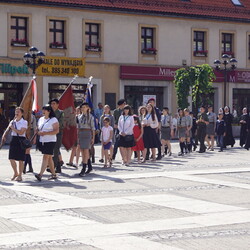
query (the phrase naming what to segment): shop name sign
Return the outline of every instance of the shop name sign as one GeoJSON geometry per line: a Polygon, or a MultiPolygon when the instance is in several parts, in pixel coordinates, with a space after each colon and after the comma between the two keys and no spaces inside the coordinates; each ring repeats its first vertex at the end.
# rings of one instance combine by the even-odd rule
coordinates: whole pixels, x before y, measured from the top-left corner
{"type": "Polygon", "coordinates": [[[157,67],[137,66],[121,66],[120,71],[120,78],[123,79],[145,80],[153,80],[172,81],[174,80],[175,72],[178,68],[157,67]]]}
{"type": "Polygon", "coordinates": [[[29,74],[29,71],[27,66],[26,65],[20,66],[14,66],[8,63],[0,63],[0,72],[3,74],[9,74],[13,75],[18,74],[29,74]]]}
{"type": "Polygon", "coordinates": [[[77,75],[83,77],[85,74],[85,59],[83,58],[78,58],[58,57],[45,57],[45,63],[38,67],[37,71],[37,75],[46,76],[72,76],[77,75]]]}

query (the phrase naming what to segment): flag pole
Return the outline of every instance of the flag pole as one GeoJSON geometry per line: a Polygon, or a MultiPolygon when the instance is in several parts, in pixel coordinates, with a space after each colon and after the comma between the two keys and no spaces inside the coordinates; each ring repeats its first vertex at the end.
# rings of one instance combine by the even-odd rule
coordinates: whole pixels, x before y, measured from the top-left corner
{"type": "MultiPolygon", "coordinates": [[[[75,82],[78,77],[78,75],[75,75],[72,79],[71,81],[63,93],[66,92],[69,87],[75,82]]],[[[64,94],[62,94],[59,99],[60,100],[63,95],[64,94]]]]}

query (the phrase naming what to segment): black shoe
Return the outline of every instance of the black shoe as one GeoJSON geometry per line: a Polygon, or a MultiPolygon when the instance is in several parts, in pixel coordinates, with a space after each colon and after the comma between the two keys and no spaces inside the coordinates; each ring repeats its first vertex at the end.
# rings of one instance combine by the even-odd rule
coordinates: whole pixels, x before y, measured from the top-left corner
{"type": "Polygon", "coordinates": [[[85,174],[89,174],[93,169],[90,159],[88,161],[88,169],[85,174]]]}
{"type": "Polygon", "coordinates": [[[33,171],[34,173],[33,168],[30,168],[26,173],[33,173],[33,171]]]}
{"type": "Polygon", "coordinates": [[[161,154],[160,156],[159,154],[156,159],[157,160],[161,160],[162,158],[161,154]]]}
{"type": "Polygon", "coordinates": [[[86,168],[86,164],[82,164],[83,166],[81,172],[80,171],[79,176],[84,177],[85,175],[86,168]]]}
{"type": "Polygon", "coordinates": [[[51,173],[51,172],[50,168],[47,168],[46,171],[50,173],[51,173]]]}
{"type": "Polygon", "coordinates": [[[61,173],[62,171],[61,172],[61,167],[57,167],[55,171],[55,173],[61,173]]]}
{"type": "Polygon", "coordinates": [[[100,159],[99,161],[100,163],[104,163],[104,159],[100,159]]]}
{"type": "Polygon", "coordinates": [[[39,181],[43,180],[42,179],[42,178],[39,174],[35,174],[36,179],[39,181]]]}

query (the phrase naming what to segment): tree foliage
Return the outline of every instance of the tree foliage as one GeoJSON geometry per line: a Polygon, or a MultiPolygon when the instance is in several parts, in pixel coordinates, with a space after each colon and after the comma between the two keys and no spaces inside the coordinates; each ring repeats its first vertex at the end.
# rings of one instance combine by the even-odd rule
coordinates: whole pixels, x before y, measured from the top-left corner
{"type": "Polygon", "coordinates": [[[179,108],[183,109],[189,106],[188,100],[188,96],[192,95],[192,101],[195,109],[202,104],[202,96],[212,93],[214,92],[212,83],[215,78],[215,75],[212,67],[206,63],[202,65],[193,66],[186,68],[181,68],[176,71],[175,79],[174,81],[177,94],[177,101],[179,108]]]}

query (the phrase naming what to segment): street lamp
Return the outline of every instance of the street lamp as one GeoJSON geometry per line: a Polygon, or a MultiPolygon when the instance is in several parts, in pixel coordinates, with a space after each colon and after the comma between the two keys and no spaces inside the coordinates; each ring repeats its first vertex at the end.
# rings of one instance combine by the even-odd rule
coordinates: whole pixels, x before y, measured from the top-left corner
{"type": "Polygon", "coordinates": [[[216,70],[221,71],[223,72],[224,78],[224,108],[226,105],[226,96],[227,78],[227,73],[236,69],[237,60],[235,58],[231,58],[231,60],[229,56],[230,55],[224,54],[222,56],[222,63],[221,61],[217,59],[214,61],[215,67],[216,70]],[[225,66],[221,68],[221,65],[223,65],[225,66]],[[226,67],[229,65],[230,65],[230,67],[226,67]]]}
{"type": "Polygon", "coordinates": [[[24,62],[28,67],[32,69],[33,76],[34,74],[35,76],[35,72],[38,67],[42,64],[44,63],[44,59],[45,55],[43,52],[39,51],[38,50],[36,47],[32,47],[29,49],[29,53],[25,53],[23,57],[24,62]]]}

